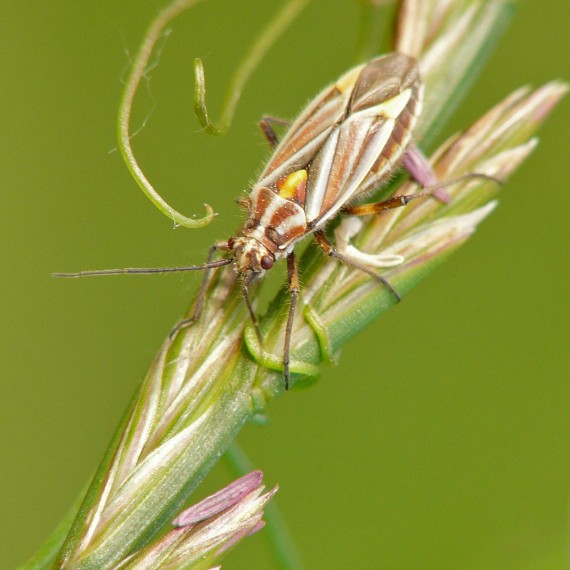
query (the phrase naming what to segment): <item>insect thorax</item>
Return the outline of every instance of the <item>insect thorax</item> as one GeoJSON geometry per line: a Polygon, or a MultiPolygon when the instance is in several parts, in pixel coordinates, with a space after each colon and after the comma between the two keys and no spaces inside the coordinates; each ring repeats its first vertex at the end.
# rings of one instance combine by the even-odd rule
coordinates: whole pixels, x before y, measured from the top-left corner
{"type": "Polygon", "coordinates": [[[248,197],[249,205],[249,216],[239,237],[233,239],[230,246],[236,260],[236,268],[240,273],[247,272],[260,273],[270,268],[274,261],[286,256],[298,240],[307,234],[307,227],[305,213],[301,206],[265,186],[255,186],[248,197]]]}

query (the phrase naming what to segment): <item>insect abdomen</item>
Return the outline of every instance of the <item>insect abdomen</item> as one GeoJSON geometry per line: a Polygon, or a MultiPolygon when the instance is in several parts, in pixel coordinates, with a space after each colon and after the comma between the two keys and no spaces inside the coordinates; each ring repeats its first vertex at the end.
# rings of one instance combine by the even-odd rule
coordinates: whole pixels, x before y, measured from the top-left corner
{"type": "MultiPolygon", "coordinates": [[[[395,74],[399,68],[400,78],[400,94],[409,89],[410,93],[406,104],[395,119],[392,131],[385,145],[374,164],[370,172],[361,185],[357,194],[363,194],[375,188],[390,175],[391,171],[397,166],[412,138],[412,133],[421,111],[423,99],[423,85],[420,78],[417,64],[415,60],[401,54],[394,54],[383,59],[390,60],[391,65],[394,69],[395,74]]],[[[392,95],[396,90],[396,78],[394,81],[392,95]]]]}

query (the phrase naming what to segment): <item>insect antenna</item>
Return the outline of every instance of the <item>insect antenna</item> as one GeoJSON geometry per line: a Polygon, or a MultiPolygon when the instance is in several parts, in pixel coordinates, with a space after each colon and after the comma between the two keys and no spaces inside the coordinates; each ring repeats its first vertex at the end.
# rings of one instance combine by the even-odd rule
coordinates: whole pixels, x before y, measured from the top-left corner
{"type": "Polygon", "coordinates": [[[230,258],[210,262],[200,265],[173,267],[145,268],[125,268],[115,269],[93,270],[82,271],[74,273],[52,273],[52,277],[65,278],[73,278],[97,276],[110,275],[133,274],[145,274],[168,273],[192,271],[197,271],[211,269],[222,267],[231,264],[233,260],[230,258]]]}

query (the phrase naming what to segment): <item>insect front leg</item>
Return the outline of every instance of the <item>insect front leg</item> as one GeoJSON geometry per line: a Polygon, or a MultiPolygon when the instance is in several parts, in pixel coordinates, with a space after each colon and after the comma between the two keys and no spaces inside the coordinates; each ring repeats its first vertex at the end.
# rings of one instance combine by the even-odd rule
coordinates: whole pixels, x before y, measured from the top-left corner
{"type": "Polygon", "coordinates": [[[289,368],[290,364],[290,348],[293,324],[296,307],[300,289],[299,285],[298,266],[295,254],[292,251],[287,258],[288,284],[288,288],[291,296],[289,312],[286,327],[283,360],[283,367],[284,373],[285,389],[289,390],[289,384],[290,372],[289,368]]]}
{"type": "Polygon", "coordinates": [[[272,148],[276,148],[279,143],[279,137],[275,131],[272,125],[276,124],[279,125],[289,127],[292,123],[289,121],[268,115],[264,115],[259,122],[259,126],[264,136],[272,148]]]}
{"type": "Polygon", "coordinates": [[[389,281],[359,261],[351,257],[338,252],[321,229],[313,234],[317,243],[325,253],[327,255],[335,258],[347,264],[348,265],[360,270],[369,275],[388,289],[393,295],[398,303],[401,299],[399,294],[389,281]]]}
{"type": "MultiPolygon", "coordinates": [[[[180,321],[169,334],[171,339],[182,329],[191,325],[199,320],[203,310],[205,298],[210,279],[212,268],[206,268],[204,271],[204,275],[197,295],[192,314],[191,316],[180,321]]],[[[209,247],[206,264],[212,263],[214,255],[217,250],[228,250],[227,242],[218,242],[209,247]]]]}

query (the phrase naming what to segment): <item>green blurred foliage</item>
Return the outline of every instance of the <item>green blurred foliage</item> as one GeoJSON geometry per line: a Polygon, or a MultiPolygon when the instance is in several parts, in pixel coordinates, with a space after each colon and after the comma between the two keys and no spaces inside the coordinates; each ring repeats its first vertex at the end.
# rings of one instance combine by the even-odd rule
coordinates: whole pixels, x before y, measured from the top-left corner
{"type": "MultiPolygon", "coordinates": [[[[317,0],[270,52],[244,93],[234,125],[226,137],[211,139],[200,133],[192,111],[192,58],[204,57],[211,108],[218,109],[231,74],[259,26],[268,20],[276,6],[264,1],[203,3],[179,21],[164,46],[148,92],[139,97],[133,125],[149,120],[133,145],[150,180],[182,213],[202,213],[202,202],[211,202],[220,216],[206,230],[177,230],[146,201],[130,178],[116,150],[114,121],[128,56],[162,2],[38,2],[6,3],[1,21],[3,84],[1,92],[2,254],[2,435],[0,568],[11,568],[31,555],[60,519],[95,468],[122,413],[158,347],[189,302],[200,277],[189,275],[113,278],[63,282],[50,278],[50,272],[122,266],[154,266],[201,262],[211,241],[233,234],[242,216],[233,200],[248,187],[268,152],[254,123],[264,113],[291,118],[312,95],[352,64],[357,42],[358,2],[347,0],[317,0]]],[[[541,134],[540,148],[504,190],[500,207],[473,240],[403,302],[347,346],[337,367],[327,369],[312,389],[288,393],[269,409],[270,425],[245,429],[240,441],[269,484],[281,483],[278,501],[309,569],[355,568],[563,569],[568,522],[570,372],[568,364],[570,266],[567,255],[569,198],[566,168],[570,127],[569,101],[564,101],[541,134]]],[[[467,125],[519,85],[569,77],[567,23],[570,19],[569,0],[521,2],[518,14],[471,96],[461,106],[446,134],[467,125]]],[[[271,568],[262,533],[237,549],[224,564],[228,568],[271,568]]],[[[212,490],[228,480],[228,472],[219,467],[206,484],[212,490]]]]}

